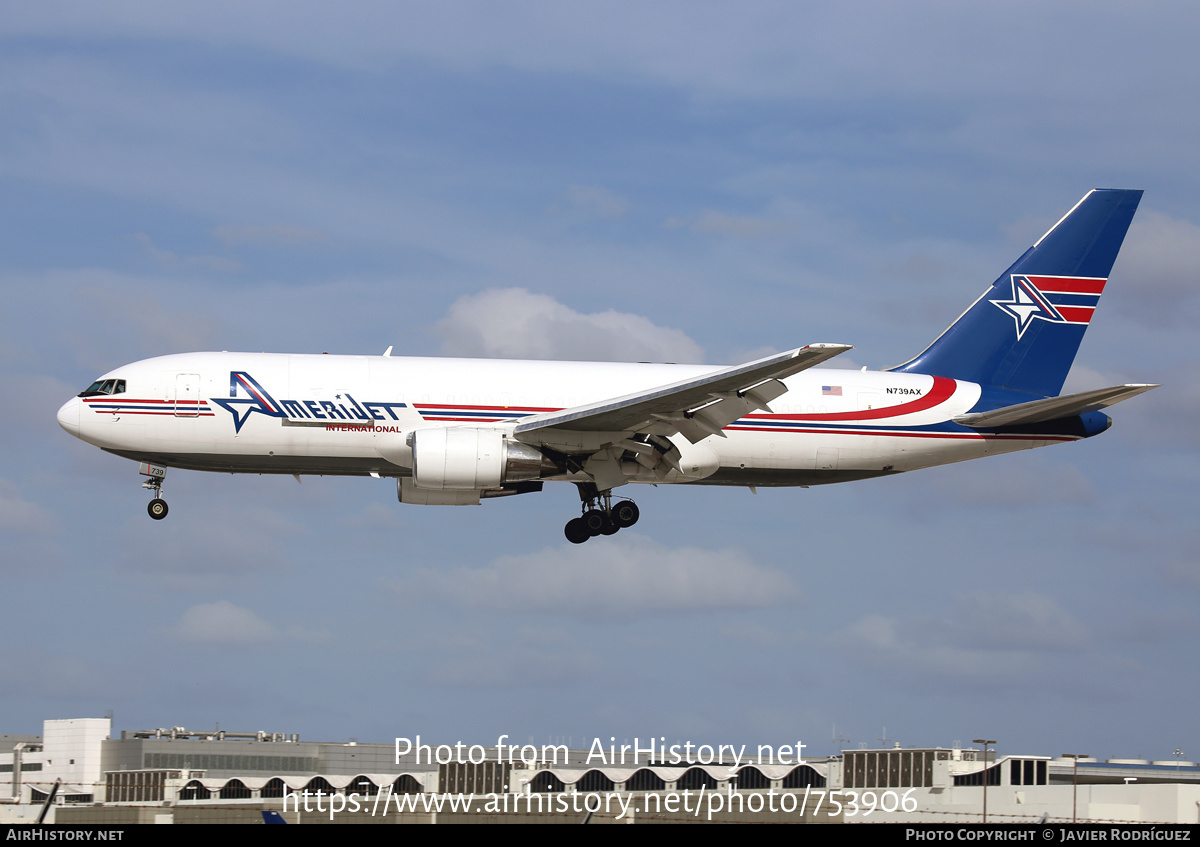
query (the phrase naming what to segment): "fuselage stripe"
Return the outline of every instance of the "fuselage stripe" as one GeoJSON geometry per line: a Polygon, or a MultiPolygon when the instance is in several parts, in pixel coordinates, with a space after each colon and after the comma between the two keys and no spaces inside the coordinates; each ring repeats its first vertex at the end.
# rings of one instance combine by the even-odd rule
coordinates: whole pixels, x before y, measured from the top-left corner
{"type": "Polygon", "coordinates": [[[977,433],[973,432],[923,432],[907,430],[840,429],[822,428],[817,429],[801,428],[768,428],[731,425],[724,429],[728,431],[738,431],[799,434],[846,435],[888,437],[956,439],[977,440],[1020,440],[1043,441],[1072,441],[1079,440],[1079,436],[977,433]]]}
{"type": "Polygon", "coordinates": [[[478,405],[445,404],[419,403],[412,405],[419,410],[437,410],[492,411],[496,413],[515,413],[519,412],[536,413],[556,411],[561,410],[553,407],[526,407],[510,406],[478,405]]]}
{"type": "Polygon", "coordinates": [[[928,394],[914,401],[884,408],[846,412],[772,415],[762,414],[751,414],[744,417],[750,420],[809,421],[818,422],[844,420],[850,421],[875,420],[902,416],[927,410],[947,400],[954,394],[956,387],[955,380],[947,377],[933,376],[934,383],[928,394]]]}

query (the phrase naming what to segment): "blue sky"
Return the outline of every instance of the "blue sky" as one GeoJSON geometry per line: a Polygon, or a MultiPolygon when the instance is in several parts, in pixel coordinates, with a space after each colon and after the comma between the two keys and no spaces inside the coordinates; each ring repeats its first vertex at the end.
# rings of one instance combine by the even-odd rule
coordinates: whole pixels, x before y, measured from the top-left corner
{"type": "Polygon", "coordinates": [[[1194,715],[1200,536],[1192,520],[1197,474],[1199,209],[1200,70],[1191,42],[1200,14],[1188,4],[404,3],[119,3],[10,5],[0,20],[0,379],[10,400],[0,475],[0,583],[6,603],[0,675],[2,732],[36,732],[42,719],[115,713],[117,727],[261,728],[323,739],[421,737],[448,743],[662,736],[705,743],[792,743],[829,753],[833,726],[853,744],[945,745],[987,735],[1005,751],[1200,758],[1194,715]],[[150,522],[135,466],[68,437],[53,412],[100,373],[137,358],[201,349],[555,358],[732,362],[816,341],[852,343],[848,366],[888,367],[914,355],[1091,187],[1145,188],[1146,194],[1067,388],[1161,381],[1164,387],[1115,409],[1113,430],[1087,442],[840,487],[768,491],[638,488],[643,519],[633,531],[575,548],[560,533],[577,502],[570,486],[466,509],[401,507],[388,481],[218,476],[175,471],[167,479],[170,519],[150,522]]]}

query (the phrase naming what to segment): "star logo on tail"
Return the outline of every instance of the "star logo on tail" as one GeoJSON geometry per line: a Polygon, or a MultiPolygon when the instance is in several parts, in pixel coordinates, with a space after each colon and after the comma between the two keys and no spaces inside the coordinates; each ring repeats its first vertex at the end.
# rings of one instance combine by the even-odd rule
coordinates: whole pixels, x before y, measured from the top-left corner
{"type": "Polygon", "coordinates": [[[1070,323],[1027,276],[1013,274],[1011,278],[1012,288],[1012,298],[1008,300],[992,300],[988,301],[1015,319],[1017,338],[1019,341],[1034,320],[1041,320],[1053,323],[1070,323]]]}

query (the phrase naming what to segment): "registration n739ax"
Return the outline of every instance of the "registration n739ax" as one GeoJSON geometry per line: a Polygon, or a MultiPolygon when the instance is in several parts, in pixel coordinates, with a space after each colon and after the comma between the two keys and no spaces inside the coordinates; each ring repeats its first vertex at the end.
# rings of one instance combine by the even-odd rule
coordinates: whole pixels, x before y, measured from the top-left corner
{"type": "Polygon", "coordinates": [[[851,348],[844,344],[816,343],[734,367],[682,365],[413,358],[383,356],[214,353],[171,354],[110,370],[60,409],[57,420],[66,431],[106,451],[139,462],[153,519],[167,516],[162,487],[167,468],[255,474],[348,475],[395,478],[401,503],[464,506],[493,498],[541,491],[546,482],[566,482],[578,487],[581,514],[566,523],[565,534],[574,544],[633,525],[640,513],[633,501],[613,494],[630,483],[736,486],[799,486],[852,481],[1091,437],[1112,423],[1100,410],[1156,386],[1127,385],[1058,396],[1141,197],[1140,190],[1093,190],[994,282],[945,332],[911,361],[885,371],[811,369],[851,348]]]}

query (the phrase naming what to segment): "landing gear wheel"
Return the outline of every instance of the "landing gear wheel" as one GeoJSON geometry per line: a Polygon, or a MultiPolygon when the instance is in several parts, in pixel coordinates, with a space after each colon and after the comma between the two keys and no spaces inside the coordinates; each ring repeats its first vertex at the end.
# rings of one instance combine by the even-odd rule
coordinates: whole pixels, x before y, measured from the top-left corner
{"type": "Polygon", "coordinates": [[[574,544],[580,544],[585,542],[591,537],[591,533],[588,528],[582,517],[569,520],[564,529],[564,533],[568,541],[574,544]]]}
{"type": "Polygon", "coordinates": [[[168,515],[168,505],[165,500],[158,498],[154,498],[148,505],[147,510],[150,517],[156,520],[162,520],[168,515]]]}
{"type": "Polygon", "coordinates": [[[614,506],[610,490],[599,491],[595,484],[590,483],[577,483],[583,513],[580,517],[569,521],[564,529],[566,537],[573,543],[581,543],[588,538],[601,535],[612,536],[622,529],[633,525],[639,520],[640,510],[632,500],[620,500],[614,506]]]}
{"type": "Polygon", "coordinates": [[[640,516],[640,511],[634,502],[630,500],[619,501],[612,509],[611,514],[612,520],[619,529],[627,528],[635,524],[638,520],[640,516]]]}
{"type": "Polygon", "coordinates": [[[589,537],[601,535],[608,520],[607,516],[601,509],[591,509],[584,514],[581,519],[589,533],[589,537]]]}

